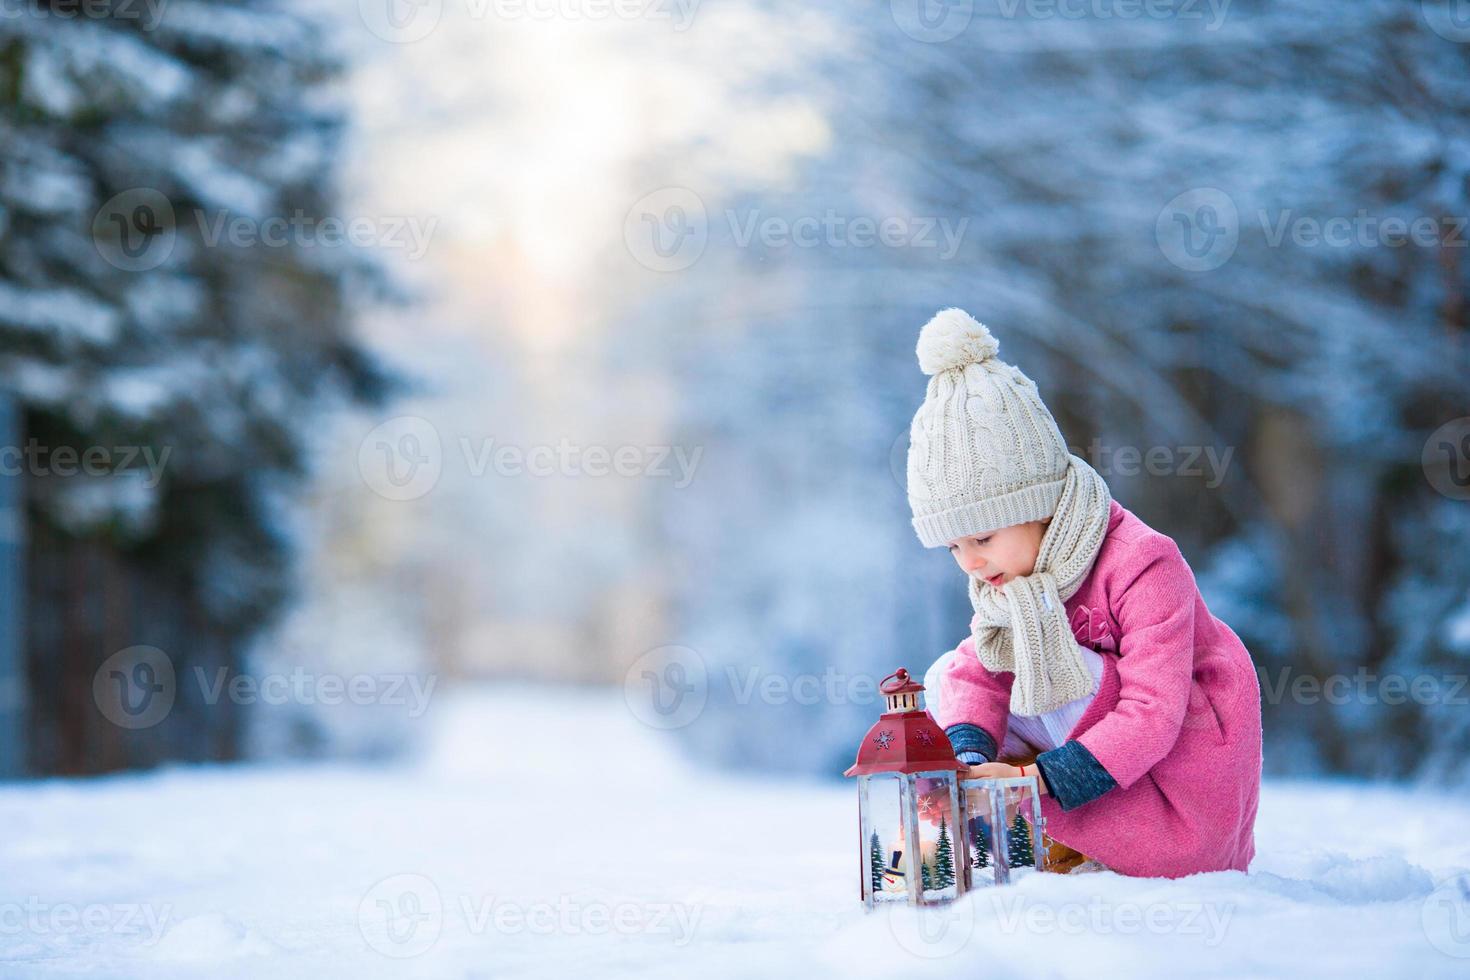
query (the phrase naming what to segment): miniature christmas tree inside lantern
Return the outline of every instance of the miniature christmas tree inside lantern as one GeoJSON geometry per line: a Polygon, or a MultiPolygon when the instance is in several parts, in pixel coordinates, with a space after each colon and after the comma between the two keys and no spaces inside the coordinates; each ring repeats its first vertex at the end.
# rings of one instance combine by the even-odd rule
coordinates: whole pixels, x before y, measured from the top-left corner
{"type": "Polygon", "coordinates": [[[1046,848],[1043,838],[1045,823],[1041,810],[1036,776],[979,779],[967,778],[960,780],[961,804],[969,859],[967,887],[1009,883],[1013,871],[1023,868],[1046,871],[1046,848]]]}
{"type": "Polygon", "coordinates": [[[947,902],[977,884],[1006,883],[1013,866],[1041,866],[1040,831],[1042,825],[1034,778],[957,780],[960,765],[947,737],[921,704],[922,687],[902,667],[880,684],[888,708],[865,736],[854,765],[844,775],[858,777],[861,854],[861,896],[867,906],[894,901],[918,905],[947,902]]]}

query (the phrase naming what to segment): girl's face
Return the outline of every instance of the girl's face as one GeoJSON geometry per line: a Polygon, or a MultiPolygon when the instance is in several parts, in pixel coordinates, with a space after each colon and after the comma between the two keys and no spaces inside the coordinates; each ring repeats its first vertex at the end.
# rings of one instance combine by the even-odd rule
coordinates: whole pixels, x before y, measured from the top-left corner
{"type": "Polygon", "coordinates": [[[955,539],[947,545],[960,567],[970,576],[986,581],[995,586],[1000,586],[1014,578],[1031,574],[1034,570],[1041,542],[1050,518],[998,529],[980,536],[955,539]]]}

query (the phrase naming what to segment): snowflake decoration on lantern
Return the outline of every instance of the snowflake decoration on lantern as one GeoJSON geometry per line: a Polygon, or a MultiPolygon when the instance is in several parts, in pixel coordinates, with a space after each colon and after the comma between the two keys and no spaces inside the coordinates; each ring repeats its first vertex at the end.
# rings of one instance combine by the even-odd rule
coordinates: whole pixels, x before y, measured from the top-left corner
{"type": "Polygon", "coordinates": [[[892,732],[888,730],[882,730],[875,736],[875,742],[880,749],[887,749],[891,747],[893,740],[892,732]]]}
{"type": "Polygon", "coordinates": [[[928,823],[937,825],[942,817],[947,819],[948,813],[947,800],[941,792],[931,792],[921,795],[917,801],[917,811],[919,816],[928,823]]]}
{"type": "Polygon", "coordinates": [[[932,746],[934,742],[933,734],[927,730],[920,730],[916,732],[916,738],[918,742],[925,746],[932,746]]]}

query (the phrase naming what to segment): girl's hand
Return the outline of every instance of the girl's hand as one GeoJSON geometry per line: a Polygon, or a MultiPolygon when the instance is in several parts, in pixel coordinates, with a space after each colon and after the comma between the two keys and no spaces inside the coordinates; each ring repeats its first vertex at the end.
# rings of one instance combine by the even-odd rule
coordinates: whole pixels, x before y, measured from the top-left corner
{"type": "Polygon", "coordinates": [[[965,767],[958,774],[958,779],[995,778],[1016,778],[1025,775],[1036,776],[1039,793],[1045,796],[1048,792],[1045,781],[1041,779],[1037,766],[1033,763],[1023,767],[1019,767],[1003,763],[987,763],[979,765],[965,767]]]}

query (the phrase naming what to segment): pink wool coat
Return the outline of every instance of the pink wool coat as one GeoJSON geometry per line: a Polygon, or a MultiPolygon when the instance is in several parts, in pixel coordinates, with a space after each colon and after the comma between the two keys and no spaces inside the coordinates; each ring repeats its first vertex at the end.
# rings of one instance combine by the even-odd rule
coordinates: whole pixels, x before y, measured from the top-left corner
{"type": "MultiPolygon", "coordinates": [[[[1118,785],[1065,812],[1051,794],[1041,796],[1047,831],[1053,838],[1125,875],[1176,877],[1197,872],[1247,868],[1254,854],[1254,829],[1262,767],[1261,696],[1254,666],[1240,638],[1206,608],[1191,570],[1172,539],[1152,529],[1114,500],[1111,504],[1108,531],[1092,570],[1065,606],[1077,641],[1103,654],[1104,673],[1093,701],[1067,738],[1083,744],[1118,785]]],[[[962,643],[941,676],[939,725],[976,724],[1001,746],[1006,736],[1012,673],[990,673],[977,660],[972,636],[962,643]]]]}

